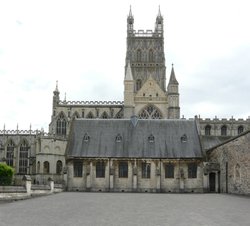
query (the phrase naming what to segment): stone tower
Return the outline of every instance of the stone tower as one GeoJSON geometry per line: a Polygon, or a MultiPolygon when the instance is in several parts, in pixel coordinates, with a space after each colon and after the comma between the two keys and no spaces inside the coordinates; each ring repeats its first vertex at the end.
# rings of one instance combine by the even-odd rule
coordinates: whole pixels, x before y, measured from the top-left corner
{"type": "MultiPolygon", "coordinates": [[[[163,18],[161,14],[160,9],[156,18],[155,26],[154,30],[134,30],[134,18],[132,14],[131,7],[127,19],[127,47],[125,67],[124,92],[124,117],[127,118],[131,117],[132,115],[136,115],[140,118],[151,118],[155,119],[166,118],[170,118],[169,113],[171,113],[171,118],[179,118],[179,114],[169,111],[168,101],[176,98],[168,98],[168,92],[166,89],[166,71],[164,49],[164,35],[163,18]]],[[[177,83],[177,93],[178,91],[178,81],[177,83]]],[[[172,106],[179,107],[174,105],[172,106]]]]}
{"type": "Polygon", "coordinates": [[[173,119],[180,118],[180,114],[179,99],[179,92],[178,88],[179,84],[176,78],[173,65],[172,63],[172,68],[170,77],[168,87],[168,117],[169,119],[173,119]]]}

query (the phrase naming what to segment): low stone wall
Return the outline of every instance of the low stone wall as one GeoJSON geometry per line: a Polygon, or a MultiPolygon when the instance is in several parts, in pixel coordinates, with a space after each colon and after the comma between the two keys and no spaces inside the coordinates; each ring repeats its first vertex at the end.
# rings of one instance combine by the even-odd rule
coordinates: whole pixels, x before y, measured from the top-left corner
{"type": "Polygon", "coordinates": [[[49,181],[49,185],[32,185],[30,176],[24,176],[24,186],[0,186],[0,201],[11,201],[25,199],[30,198],[36,196],[48,195],[51,194],[61,192],[63,191],[63,186],[61,185],[54,185],[54,181],[50,179],[49,181]]]}

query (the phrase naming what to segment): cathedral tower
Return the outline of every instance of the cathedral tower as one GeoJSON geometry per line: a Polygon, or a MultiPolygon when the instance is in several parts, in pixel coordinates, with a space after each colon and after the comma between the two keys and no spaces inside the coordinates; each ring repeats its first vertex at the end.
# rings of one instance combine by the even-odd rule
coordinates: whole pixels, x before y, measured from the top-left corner
{"type": "MultiPolygon", "coordinates": [[[[124,94],[124,117],[128,118],[132,116],[131,114],[135,114],[140,118],[150,118],[156,119],[165,118],[169,118],[169,113],[173,114],[168,108],[168,92],[166,89],[166,72],[164,48],[164,29],[163,18],[161,14],[160,7],[156,18],[154,30],[134,30],[134,18],[131,7],[127,19],[127,46],[125,67],[124,94]],[[131,71],[131,76],[129,76],[129,81],[127,75],[128,70],[131,71]],[[130,90],[132,86],[133,90],[130,90]]],[[[173,118],[179,118],[177,113],[170,117],[173,118]]],[[[170,100],[176,99],[171,97],[170,100]]]]}

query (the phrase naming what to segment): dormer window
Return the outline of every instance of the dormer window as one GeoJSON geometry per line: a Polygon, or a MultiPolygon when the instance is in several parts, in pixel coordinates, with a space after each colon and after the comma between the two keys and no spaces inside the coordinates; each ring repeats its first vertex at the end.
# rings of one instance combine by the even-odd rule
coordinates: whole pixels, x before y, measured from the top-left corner
{"type": "Polygon", "coordinates": [[[155,139],[153,135],[151,134],[148,138],[148,142],[150,143],[154,143],[155,139]]]}
{"type": "Polygon", "coordinates": [[[88,143],[90,139],[90,137],[86,132],[83,138],[83,141],[86,143],[88,143]]]}
{"type": "Polygon", "coordinates": [[[115,139],[116,142],[119,143],[122,141],[122,136],[119,134],[118,134],[115,139]]]}
{"type": "Polygon", "coordinates": [[[183,143],[187,142],[187,137],[185,133],[182,137],[181,135],[181,142],[183,143]]]}

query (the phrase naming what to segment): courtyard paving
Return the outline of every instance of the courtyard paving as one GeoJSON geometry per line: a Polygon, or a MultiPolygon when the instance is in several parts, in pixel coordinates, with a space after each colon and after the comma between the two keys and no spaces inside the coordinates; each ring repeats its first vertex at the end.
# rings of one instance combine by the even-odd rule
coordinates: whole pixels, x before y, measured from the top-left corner
{"type": "Polygon", "coordinates": [[[150,226],[163,225],[192,226],[250,226],[250,197],[218,194],[161,194],[139,193],[95,193],[67,192],[58,194],[31,199],[8,203],[0,203],[0,225],[3,226],[56,226],[73,225],[71,226],[86,225],[112,225],[116,226],[123,225],[139,225],[150,226]]]}

